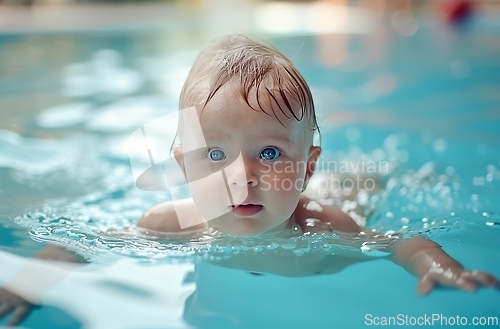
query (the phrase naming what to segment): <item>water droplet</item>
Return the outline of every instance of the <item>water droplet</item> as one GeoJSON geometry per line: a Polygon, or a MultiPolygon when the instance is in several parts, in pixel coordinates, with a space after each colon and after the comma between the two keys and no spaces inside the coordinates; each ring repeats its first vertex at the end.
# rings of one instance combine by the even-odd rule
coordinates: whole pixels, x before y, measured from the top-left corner
{"type": "Polygon", "coordinates": [[[384,250],[383,250],[386,246],[382,244],[377,244],[376,242],[372,241],[366,241],[368,242],[364,242],[360,248],[362,252],[370,256],[375,257],[382,257],[386,256],[390,254],[391,253],[384,250]]]}
{"type": "Polygon", "coordinates": [[[487,172],[493,174],[497,171],[496,167],[494,165],[490,164],[488,165],[487,166],[487,172]]]}
{"type": "Polygon", "coordinates": [[[294,249],[294,254],[297,256],[301,256],[306,252],[302,249],[296,249],[295,251],[294,249]]]}
{"type": "Polygon", "coordinates": [[[494,214],[491,212],[483,212],[482,215],[484,217],[489,217],[494,214]]]}
{"type": "Polygon", "coordinates": [[[435,151],[439,153],[444,152],[446,149],[446,141],[442,139],[438,139],[434,142],[433,146],[435,151]]]}
{"type": "Polygon", "coordinates": [[[385,159],[386,158],[386,154],[385,153],[382,149],[378,148],[377,148],[371,154],[374,161],[381,161],[385,159]]]}
{"type": "Polygon", "coordinates": [[[52,234],[60,235],[64,235],[66,233],[66,229],[64,228],[56,228],[51,231],[52,234]]]}
{"type": "Polygon", "coordinates": [[[261,252],[265,249],[261,246],[257,246],[253,248],[253,251],[256,252],[261,252]]]}
{"type": "Polygon", "coordinates": [[[484,185],[485,181],[484,177],[480,176],[478,177],[473,177],[473,184],[477,186],[480,185],[484,185]]]}
{"type": "Polygon", "coordinates": [[[293,244],[282,244],[281,247],[282,248],[286,250],[290,250],[295,249],[296,246],[293,244]]]}
{"type": "Polygon", "coordinates": [[[67,237],[73,240],[78,240],[85,237],[85,235],[84,234],[69,232],[67,233],[67,237]]]}
{"type": "Polygon", "coordinates": [[[404,162],[408,161],[409,157],[409,153],[405,150],[401,150],[399,153],[399,161],[404,162]]]}
{"type": "Polygon", "coordinates": [[[278,248],[278,244],[276,243],[272,243],[268,245],[265,248],[268,250],[274,250],[278,248]]]}
{"type": "Polygon", "coordinates": [[[485,225],[490,226],[500,226],[500,222],[489,222],[491,221],[485,223],[487,224],[485,225]]]}

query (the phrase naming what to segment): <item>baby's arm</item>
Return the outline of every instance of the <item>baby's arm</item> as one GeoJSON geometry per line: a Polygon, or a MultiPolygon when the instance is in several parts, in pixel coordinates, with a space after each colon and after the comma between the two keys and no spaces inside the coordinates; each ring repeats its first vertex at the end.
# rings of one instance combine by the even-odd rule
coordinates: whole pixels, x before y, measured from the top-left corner
{"type": "Polygon", "coordinates": [[[0,286],[0,320],[11,313],[10,319],[6,326],[14,326],[21,323],[28,316],[35,305],[41,305],[43,296],[48,290],[62,281],[71,271],[80,267],[85,261],[82,257],[69,252],[60,247],[49,244],[31,259],[27,261],[26,265],[18,272],[16,276],[2,286],[0,286]]]}
{"type": "MultiPolygon", "coordinates": [[[[418,293],[422,295],[428,294],[436,285],[452,286],[472,291],[480,284],[491,287],[498,287],[499,281],[490,274],[482,272],[465,270],[459,263],[443,251],[439,245],[422,237],[416,237],[399,241],[391,249],[392,255],[391,260],[419,278],[418,293]]],[[[325,223],[331,230],[344,233],[359,233],[364,230],[356,224],[353,219],[339,209],[328,205],[321,205],[307,198],[302,198],[296,213],[296,221],[302,226],[304,231],[314,231],[313,227],[307,227],[307,220],[314,219],[323,224],[318,226],[325,229],[325,223]]],[[[365,231],[365,237],[375,233],[370,231],[365,231]]]]}
{"type": "Polygon", "coordinates": [[[159,232],[170,232],[175,233],[188,232],[208,227],[202,216],[197,209],[192,199],[177,200],[175,204],[171,201],[163,202],[153,207],[145,213],[136,226],[146,229],[159,232]],[[181,228],[179,218],[191,221],[194,223],[201,223],[203,224],[189,225],[189,223],[184,223],[184,228],[181,228]]]}
{"type": "Polygon", "coordinates": [[[417,290],[419,294],[424,295],[429,293],[435,286],[440,285],[457,287],[466,290],[475,291],[479,285],[489,286],[490,287],[499,287],[499,282],[493,275],[482,272],[465,270],[462,265],[443,251],[439,245],[434,242],[421,237],[415,237],[410,239],[401,241],[394,247],[393,251],[392,260],[420,279],[417,290]]]}
{"type": "Polygon", "coordinates": [[[324,228],[328,228],[332,230],[348,233],[357,233],[361,232],[361,229],[351,217],[340,210],[339,208],[327,205],[323,205],[306,197],[302,196],[296,209],[294,214],[296,222],[302,227],[304,232],[313,231],[317,228],[319,230],[324,230],[324,228]],[[307,220],[313,220],[318,221],[313,225],[308,225],[307,220]]]}

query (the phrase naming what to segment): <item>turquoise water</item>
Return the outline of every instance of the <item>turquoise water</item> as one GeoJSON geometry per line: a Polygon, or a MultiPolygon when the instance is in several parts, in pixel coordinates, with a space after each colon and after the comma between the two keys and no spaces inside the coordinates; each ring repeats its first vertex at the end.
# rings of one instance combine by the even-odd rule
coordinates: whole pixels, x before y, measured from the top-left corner
{"type": "MultiPolygon", "coordinates": [[[[242,270],[213,265],[219,261],[241,258],[290,259],[298,264],[314,254],[335,253],[341,249],[333,236],[320,236],[255,240],[225,239],[188,244],[162,239],[147,239],[129,228],[130,237],[103,236],[101,232],[133,225],[148,207],[169,197],[167,193],[141,191],[134,186],[126,145],[129,135],[140,126],[176,108],[178,91],[197,49],[179,50],[172,41],[159,46],[163,36],[144,32],[139,35],[132,33],[42,36],[36,38],[19,35],[0,38],[0,49],[23,49],[26,45],[39,50],[38,64],[13,78],[1,77],[0,90],[4,97],[18,93],[39,91],[49,95],[45,98],[27,97],[30,103],[21,107],[3,103],[0,138],[0,283],[8,282],[30,257],[50,242],[76,252],[90,263],[69,273],[43,295],[43,307],[35,309],[22,326],[33,328],[326,328],[336,327],[363,328],[370,317],[422,317],[434,314],[451,317],[500,316],[500,292],[482,289],[473,294],[451,289],[439,289],[426,298],[416,297],[416,278],[382,258],[351,265],[336,274],[287,277],[269,274],[258,275],[242,270]],[[53,44],[64,49],[56,59],[49,49],[53,44]]],[[[291,58],[309,83],[315,97],[322,133],[323,161],[387,161],[390,169],[374,176],[384,187],[364,201],[371,211],[367,226],[378,230],[428,235],[467,268],[477,268],[500,276],[500,216],[500,108],[500,27],[489,21],[477,19],[461,30],[422,26],[414,36],[404,38],[389,30],[384,35],[354,35],[347,40],[348,60],[334,67],[321,60],[321,42],[339,42],[339,38],[289,37],[266,37],[269,41],[291,58]]],[[[39,268],[31,273],[31,282],[56,274],[52,268],[39,268]]]]}

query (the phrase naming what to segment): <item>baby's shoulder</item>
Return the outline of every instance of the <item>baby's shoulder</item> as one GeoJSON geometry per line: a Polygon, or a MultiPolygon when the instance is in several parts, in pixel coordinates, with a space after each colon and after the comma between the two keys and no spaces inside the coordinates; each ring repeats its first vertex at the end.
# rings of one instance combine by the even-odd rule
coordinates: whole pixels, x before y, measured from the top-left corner
{"type": "Polygon", "coordinates": [[[185,199],[183,200],[176,200],[175,203],[171,201],[167,201],[156,205],[147,211],[136,225],[139,227],[159,232],[187,233],[207,227],[206,221],[205,221],[195,205],[193,199],[185,199]]]}
{"type": "Polygon", "coordinates": [[[356,233],[361,231],[361,229],[351,217],[338,208],[330,205],[318,203],[319,202],[304,196],[303,195],[300,199],[294,214],[294,218],[296,223],[301,226],[304,232],[313,231],[318,231],[319,227],[322,231],[326,228],[335,231],[350,233],[356,233]]]}

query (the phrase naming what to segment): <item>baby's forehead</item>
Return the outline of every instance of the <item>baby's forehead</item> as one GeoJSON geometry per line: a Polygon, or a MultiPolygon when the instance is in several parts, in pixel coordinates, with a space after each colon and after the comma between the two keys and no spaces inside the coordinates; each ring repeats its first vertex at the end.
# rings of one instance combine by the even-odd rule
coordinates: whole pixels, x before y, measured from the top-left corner
{"type": "Polygon", "coordinates": [[[300,120],[296,119],[297,115],[296,113],[300,112],[300,105],[294,101],[284,99],[278,94],[259,93],[253,90],[246,94],[238,90],[231,92],[226,90],[215,96],[208,104],[204,110],[211,110],[212,114],[217,115],[228,115],[228,112],[234,112],[242,114],[256,116],[260,118],[270,125],[275,124],[275,125],[287,127],[291,129],[296,129],[300,120]],[[245,109],[245,112],[239,112],[235,110],[245,109]]]}
{"type": "Polygon", "coordinates": [[[256,87],[246,88],[233,79],[225,84],[205,102],[202,112],[206,106],[218,109],[229,109],[237,107],[249,108],[254,111],[263,113],[276,122],[288,127],[295,127],[297,122],[303,120],[306,112],[303,105],[292,92],[281,89],[273,83],[268,84],[264,83],[256,87]]]}
{"type": "Polygon", "coordinates": [[[232,102],[209,104],[217,106],[208,106],[203,109],[200,114],[200,123],[203,130],[214,130],[227,128],[274,132],[289,135],[296,134],[304,130],[303,122],[288,117],[280,113],[276,113],[276,115],[271,112],[266,113],[258,109],[253,109],[247,106],[239,106],[240,104],[232,102]]]}

